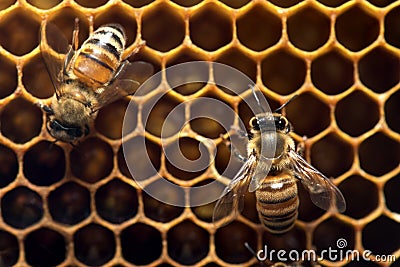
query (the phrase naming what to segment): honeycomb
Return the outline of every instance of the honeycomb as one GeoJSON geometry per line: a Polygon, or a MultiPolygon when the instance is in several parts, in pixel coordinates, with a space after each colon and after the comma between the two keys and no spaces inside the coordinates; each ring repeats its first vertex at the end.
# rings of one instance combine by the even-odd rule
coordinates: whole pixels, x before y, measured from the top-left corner
{"type": "MultiPolygon", "coordinates": [[[[243,244],[247,244],[256,251],[267,245],[269,249],[315,250],[319,255],[328,247],[337,248],[337,241],[342,238],[348,241],[344,249],[372,252],[361,261],[326,259],[320,261],[280,262],[276,257],[267,261],[266,265],[345,266],[399,266],[399,261],[380,260],[379,255],[400,256],[400,142],[400,49],[400,1],[321,0],[317,1],[241,0],[89,0],[3,0],[0,4],[0,185],[1,206],[0,227],[0,266],[129,266],[136,265],[159,266],[257,266],[261,264],[243,244]],[[138,101],[131,131],[144,126],[145,134],[122,140],[123,121],[130,99],[126,98],[113,103],[100,110],[90,135],[75,146],[54,141],[45,129],[46,117],[35,103],[48,100],[55,93],[40,53],[38,36],[41,22],[46,19],[60,27],[70,41],[75,17],[80,18],[81,42],[95,27],[110,22],[118,22],[127,29],[128,51],[136,40],[146,40],[146,47],[129,60],[141,60],[151,63],[157,73],[179,63],[202,61],[226,64],[244,73],[259,87],[273,110],[296,94],[300,95],[283,110],[295,128],[294,139],[299,142],[306,135],[306,155],[309,162],[327,176],[332,177],[347,201],[347,210],[341,215],[323,211],[312,204],[307,193],[300,185],[299,218],[294,228],[282,236],[274,236],[264,230],[257,218],[254,195],[247,195],[243,213],[230,224],[215,228],[211,218],[215,201],[202,205],[190,205],[205,199],[214,192],[220,193],[229,180],[214,181],[227,169],[230,153],[220,137],[227,132],[216,120],[199,117],[186,124],[187,134],[183,136],[175,135],[175,127],[168,132],[179,144],[183,155],[191,161],[214,152],[216,156],[207,169],[191,171],[178,168],[166,159],[161,137],[161,126],[169,113],[185,101],[206,97],[225,103],[247,124],[253,114],[244,99],[254,101],[248,86],[235,84],[235,77],[219,77],[217,72],[209,71],[215,80],[228,78],[238,89],[241,97],[235,96],[229,89],[208,83],[190,83],[172,88],[154,106],[145,125],[139,111],[147,108],[152,95],[150,90],[138,101]],[[146,177],[141,181],[157,195],[186,205],[178,206],[162,202],[142,188],[128,169],[129,161],[139,163],[143,153],[147,153],[154,168],[178,187],[164,185],[161,178],[146,177]],[[124,155],[122,145],[126,142],[131,148],[144,141],[146,150],[124,155]],[[213,187],[205,194],[191,189],[212,183],[213,187]],[[214,150],[204,145],[204,140],[212,140],[214,150]]],[[[163,75],[151,87],[172,84],[167,75],[163,75]]],[[[178,125],[185,123],[186,116],[176,118],[178,125]]],[[[227,177],[233,178],[235,166],[227,177]]]]}

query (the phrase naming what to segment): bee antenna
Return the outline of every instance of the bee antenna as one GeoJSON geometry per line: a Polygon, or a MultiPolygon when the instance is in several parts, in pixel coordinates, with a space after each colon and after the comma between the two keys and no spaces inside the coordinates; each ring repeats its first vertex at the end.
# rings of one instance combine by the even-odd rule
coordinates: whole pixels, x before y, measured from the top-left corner
{"type": "Polygon", "coordinates": [[[292,97],[281,106],[274,111],[274,113],[280,113],[284,107],[285,107],[293,100],[299,96],[297,95],[295,95],[292,97]]]}
{"type": "Polygon", "coordinates": [[[264,113],[266,113],[266,111],[261,104],[259,99],[256,93],[255,88],[255,84],[254,86],[250,85],[249,86],[251,87],[253,95],[255,98],[259,107],[261,108],[264,113]]]}
{"type": "Polygon", "coordinates": [[[265,263],[260,260],[259,259],[257,256],[257,255],[253,248],[246,242],[245,241],[244,245],[249,252],[258,260],[261,266],[266,266],[265,263]]]}

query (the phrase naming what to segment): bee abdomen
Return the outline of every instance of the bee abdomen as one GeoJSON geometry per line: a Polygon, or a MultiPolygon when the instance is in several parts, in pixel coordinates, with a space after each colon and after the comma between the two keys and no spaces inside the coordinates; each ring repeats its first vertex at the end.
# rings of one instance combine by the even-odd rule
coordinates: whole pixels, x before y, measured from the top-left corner
{"type": "Polygon", "coordinates": [[[272,182],[269,180],[268,182],[264,182],[256,192],[257,204],[257,209],[259,214],[260,220],[271,233],[277,234],[281,234],[286,232],[292,228],[297,218],[299,202],[297,192],[297,185],[295,181],[287,181],[283,182],[278,180],[272,182]]]}
{"type": "Polygon", "coordinates": [[[74,72],[81,80],[87,83],[97,83],[103,85],[111,81],[121,62],[121,57],[125,48],[126,38],[123,28],[117,24],[109,24],[111,25],[106,25],[99,28],[84,42],[77,56],[73,66],[74,72]]]}

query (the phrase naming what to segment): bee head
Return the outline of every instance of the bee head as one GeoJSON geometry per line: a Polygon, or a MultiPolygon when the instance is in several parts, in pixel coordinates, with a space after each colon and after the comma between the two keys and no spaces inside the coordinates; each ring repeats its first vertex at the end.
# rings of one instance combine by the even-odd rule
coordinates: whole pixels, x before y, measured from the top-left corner
{"type": "Polygon", "coordinates": [[[86,124],[84,128],[75,126],[67,126],[63,125],[58,121],[56,119],[52,118],[47,123],[47,129],[51,136],[53,136],[56,140],[60,140],[64,142],[70,142],[68,143],[74,142],[79,139],[88,134],[89,133],[89,129],[87,125],[86,124]]]}
{"type": "Polygon", "coordinates": [[[281,132],[286,134],[290,132],[292,128],[288,120],[282,115],[278,113],[274,113],[272,116],[268,114],[260,114],[252,118],[249,123],[253,131],[272,131],[281,132]]]}

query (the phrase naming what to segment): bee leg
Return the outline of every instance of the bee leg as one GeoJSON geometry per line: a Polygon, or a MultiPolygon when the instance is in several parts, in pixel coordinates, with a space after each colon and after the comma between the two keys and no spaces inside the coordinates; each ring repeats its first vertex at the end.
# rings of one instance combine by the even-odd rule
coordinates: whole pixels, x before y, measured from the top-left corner
{"type": "Polygon", "coordinates": [[[124,60],[119,66],[115,72],[114,76],[110,82],[109,82],[110,84],[114,81],[122,74],[124,69],[129,65],[129,61],[128,60],[124,60]]]}
{"type": "Polygon", "coordinates": [[[242,139],[247,138],[248,138],[248,135],[246,131],[240,129],[239,127],[235,126],[231,126],[231,130],[237,135],[238,135],[238,137],[242,139]]]}
{"type": "Polygon", "coordinates": [[[225,137],[221,134],[220,136],[223,140],[224,144],[231,150],[237,160],[238,159],[240,162],[245,163],[247,160],[247,158],[241,154],[237,148],[225,137]]]}
{"type": "Polygon", "coordinates": [[[40,102],[37,103],[37,104],[39,107],[40,108],[48,114],[50,115],[54,115],[54,112],[52,108],[51,107],[40,102]]]}
{"type": "Polygon", "coordinates": [[[305,136],[303,136],[303,141],[298,144],[297,147],[296,151],[298,155],[299,154],[302,157],[304,158],[305,152],[305,143],[307,139],[307,137],[305,136]]]}
{"type": "Polygon", "coordinates": [[[75,51],[78,50],[79,42],[78,33],[79,35],[79,18],[75,18],[75,24],[73,33],[72,38],[72,42],[73,48],[75,51]]]}

